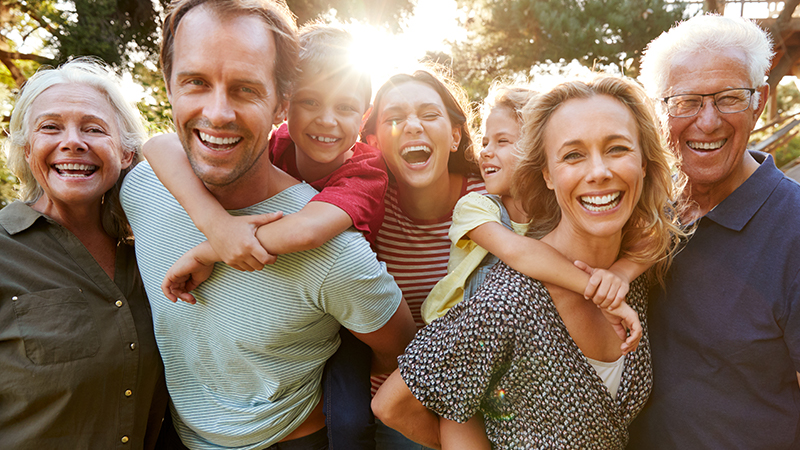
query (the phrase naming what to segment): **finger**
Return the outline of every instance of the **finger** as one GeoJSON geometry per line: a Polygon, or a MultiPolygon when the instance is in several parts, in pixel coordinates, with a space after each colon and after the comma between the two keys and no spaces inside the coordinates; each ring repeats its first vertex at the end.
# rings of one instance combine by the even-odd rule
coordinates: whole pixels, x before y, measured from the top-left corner
{"type": "Polygon", "coordinates": [[[257,228],[262,225],[265,225],[279,219],[283,216],[283,212],[279,211],[276,212],[256,215],[248,216],[249,222],[257,228]]]}
{"type": "Polygon", "coordinates": [[[592,275],[588,282],[584,293],[584,297],[588,300],[594,301],[596,297],[597,293],[597,289],[600,284],[601,278],[595,275],[592,275]]]}
{"type": "Polygon", "coordinates": [[[594,297],[593,296],[593,301],[600,307],[605,307],[612,302],[608,301],[609,290],[610,286],[606,283],[600,283],[598,287],[594,297]]]}
{"type": "Polygon", "coordinates": [[[590,275],[592,274],[593,270],[593,268],[589,266],[589,265],[582,261],[576,260],[573,264],[578,268],[583,271],[590,275]]]}
{"type": "Polygon", "coordinates": [[[277,255],[268,254],[268,257],[263,261],[265,265],[274,264],[277,260],[277,255]]]}
{"type": "Polygon", "coordinates": [[[183,301],[190,304],[196,304],[196,300],[194,296],[188,292],[184,292],[179,296],[182,301],[183,301]]]}

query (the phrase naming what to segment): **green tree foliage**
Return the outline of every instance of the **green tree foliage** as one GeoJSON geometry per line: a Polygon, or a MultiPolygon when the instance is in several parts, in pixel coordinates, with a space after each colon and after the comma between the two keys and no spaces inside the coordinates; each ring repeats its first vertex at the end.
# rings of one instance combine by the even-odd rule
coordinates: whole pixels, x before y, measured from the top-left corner
{"type": "Polygon", "coordinates": [[[358,0],[287,0],[287,4],[297,17],[297,25],[302,25],[308,21],[327,16],[334,11],[337,18],[342,19],[351,19],[389,27],[393,31],[398,31],[405,16],[412,12],[415,2],[408,0],[372,0],[368,1],[358,0]]]}
{"type": "Polygon", "coordinates": [[[454,43],[452,51],[452,63],[455,74],[473,94],[484,95],[491,81],[499,77],[508,77],[520,74],[527,75],[533,65],[539,63],[577,60],[589,68],[598,65],[617,65],[622,73],[635,76],[638,69],[639,58],[647,43],[683,17],[684,4],[662,0],[458,0],[458,4],[467,14],[463,25],[468,29],[468,37],[464,42],[454,43]]]}

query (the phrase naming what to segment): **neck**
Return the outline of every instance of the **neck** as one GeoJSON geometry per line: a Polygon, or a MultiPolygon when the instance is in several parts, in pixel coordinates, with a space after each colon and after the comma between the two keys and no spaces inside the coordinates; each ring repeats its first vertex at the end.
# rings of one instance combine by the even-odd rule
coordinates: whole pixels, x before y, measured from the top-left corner
{"type": "Polygon", "coordinates": [[[398,200],[404,213],[411,218],[423,220],[434,220],[451,213],[461,195],[464,179],[463,175],[448,173],[437,182],[425,187],[420,187],[398,184],[398,200]]]}
{"type": "Polygon", "coordinates": [[[79,240],[110,278],[114,279],[116,244],[115,240],[107,234],[102,224],[101,213],[101,203],[99,199],[89,204],[63,205],[52,201],[44,195],[32,205],[33,209],[47,216],[71,232],[79,240]]]}
{"type": "Polygon", "coordinates": [[[516,200],[510,196],[501,196],[501,200],[503,204],[508,212],[510,218],[513,222],[520,223],[528,223],[530,219],[524,210],[520,201],[516,200]]]}
{"type": "Polygon", "coordinates": [[[258,159],[250,169],[234,182],[221,186],[205,185],[225,209],[233,210],[248,207],[263,201],[282,191],[293,184],[298,182],[271,164],[267,156],[258,159]]]}
{"type": "Polygon", "coordinates": [[[558,226],[541,240],[560,252],[571,261],[579,260],[587,263],[590,267],[608,269],[618,258],[621,245],[621,231],[613,236],[589,236],[577,232],[573,229],[565,225],[563,219],[558,226]]]}
{"type": "Polygon", "coordinates": [[[743,156],[743,160],[731,174],[727,176],[722,180],[712,183],[694,183],[690,180],[684,192],[684,199],[688,201],[688,206],[681,217],[682,222],[686,223],[690,223],[705,215],[723,201],[748,179],[759,168],[759,163],[746,151],[743,156]]]}
{"type": "Polygon", "coordinates": [[[298,147],[295,144],[295,159],[297,168],[300,175],[301,179],[309,183],[319,180],[329,175],[341,167],[343,163],[353,155],[352,148],[346,152],[338,156],[332,161],[325,163],[321,163],[316,161],[311,158],[298,147]]]}

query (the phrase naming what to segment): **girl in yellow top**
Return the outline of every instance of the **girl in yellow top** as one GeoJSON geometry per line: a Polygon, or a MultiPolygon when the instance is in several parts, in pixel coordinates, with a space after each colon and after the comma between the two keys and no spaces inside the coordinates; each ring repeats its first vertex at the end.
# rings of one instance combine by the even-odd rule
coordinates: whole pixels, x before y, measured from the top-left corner
{"type": "Polygon", "coordinates": [[[616,325],[623,340],[623,352],[634,351],[641,336],[641,326],[637,315],[624,301],[630,282],[648,268],[624,259],[619,261],[609,270],[595,270],[579,262],[575,265],[545,243],[525,237],[530,220],[511,192],[512,180],[519,156],[515,143],[520,138],[521,122],[521,110],[528,101],[535,97],[536,92],[525,87],[496,85],[489,93],[482,109],[484,133],[482,141],[482,148],[476,156],[489,195],[469,194],[460,199],[453,212],[453,222],[448,235],[452,242],[448,273],[432,290],[422,306],[422,317],[428,323],[442,316],[453,306],[463,299],[471,296],[498,260],[531,277],[556,284],[584,295],[606,311],[606,317],[616,325]],[[624,327],[631,331],[626,338],[624,327]]]}

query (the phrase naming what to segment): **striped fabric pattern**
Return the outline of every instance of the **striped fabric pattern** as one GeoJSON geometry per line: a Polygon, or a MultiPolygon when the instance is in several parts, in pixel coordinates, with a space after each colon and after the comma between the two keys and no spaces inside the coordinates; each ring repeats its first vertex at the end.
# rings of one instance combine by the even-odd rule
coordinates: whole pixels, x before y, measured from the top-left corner
{"type": "MultiPolygon", "coordinates": [[[[451,243],[448,234],[452,221],[452,211],[442,218],[430,222],[416,221],[408,216],[401,210],[397,195],[397,185],[390,181],[385,200],[385,217],[376,242],[376,249],[379,260],[385,263],[389,272],[394,278],[408,304],[418,328],[424,327],[424,323],[421,316],[421,306],[430,291],[438,281],[446,275],[451,243]]],[[[480,177],[470,176],[466,181],[461,193],[461,197],[470,192],[486,194],[484,183],[480,177]]],[[[377,376],[372,378],[373,394],[387,376],[377,376]]]]}
{"type": "MultiPolygon", "coordinates": [[[[356,332],[365,333],[377,330],[389,320],[399,305],[401,294],[360,233],[353,231],[343,233],[318,249],[279,256],[277,262],[258,272],[240,272],[218,262],[211,277],[193,292],[199,302],[195,305],[173,304],[161,294],[160,285],[164,275],[173,262],[204,239],[181,207],[159,182],[148,165],[142,162],[129,174],[123,186],[122,201],[136,237],[137,258],[151,304],[157,342],[165,364],[168,387],[177,412],[176,426],[184,441],[191,448],[207,449],[229,447],[244,449],[261,448],[281,439],[301,424],[319,401],[321,376],[325,362],[337,349],[339,323],[356,332]]],[[[297,184],[258,204],[231,213],[237,215],[282,211],[287,214],[299,211],[317,192],[305,184],[297,184]]]]}

